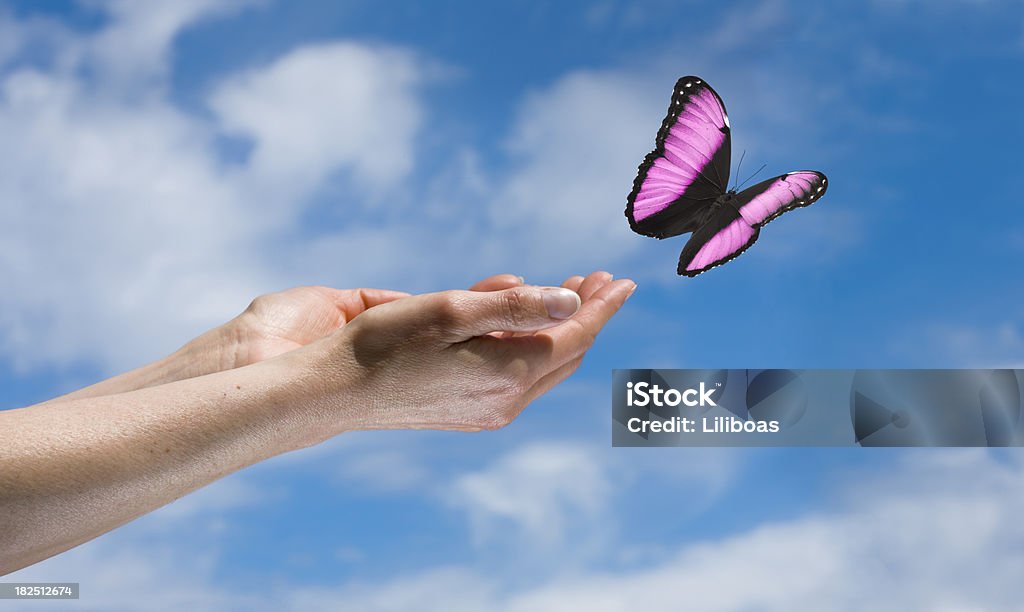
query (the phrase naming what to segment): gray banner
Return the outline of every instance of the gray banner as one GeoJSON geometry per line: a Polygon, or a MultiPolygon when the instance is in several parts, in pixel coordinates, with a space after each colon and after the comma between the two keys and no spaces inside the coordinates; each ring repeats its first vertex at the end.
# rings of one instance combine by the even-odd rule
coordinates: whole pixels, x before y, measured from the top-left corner
{"type": "Polygon", "coordinates": [[[814,370],[639,369],[613,371],[612,394],[612,446],[850,446],[925,447],[1020,446],[1024,443],[1024,425],[1021,418],[1023,370],[814,370]]]}

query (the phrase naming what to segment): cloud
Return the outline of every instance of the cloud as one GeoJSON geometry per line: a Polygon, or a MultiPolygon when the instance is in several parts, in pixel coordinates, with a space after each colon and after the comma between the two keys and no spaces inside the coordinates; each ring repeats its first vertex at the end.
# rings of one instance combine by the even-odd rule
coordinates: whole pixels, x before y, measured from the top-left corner
{"type": "Polygon", "coordinates": [[[95,36],[83,40],[83,61],[96,70],[98,75],[110,84],[121,86],[128,90],[137,90],[142,86],[159,85],[159,81],[148,81],[165,77],[170,67],[171,44],[181,31],[206,19],[231,15],[257,3],[261,0],[183,0],[148,3],[144,5],[128,0],[102,0],[91,3],[105,12],[109,20],[107,26],[95,36]]]}
{"type": "Polygon", "coordinates": [[[457,475],[442,493],[444,504],[466,514],[473,541],[483,549],[515,550],[517,557],[536,557],[538,564],[553,562],[564,567],[599,558],[617,557],[625,551],[615,550],[615,544],[630,538],[617,530],[615,516],[632,511],[632,499],[663,500],[663,496],[649,493],[661,487],[688,491],[687,505],[676,512],[678,518],[697,515],[722,495],[734,481],[740,461],[739,453],[721,449],[705,449],[689,452],[685,463],[680,465],[658,452],[632,453],[630,449],[617,449],[571,440],[530,441],[510,450],[485,467],[457,475]],[[557,561],[550,559],[552,552],[558,552],[557,561]]]}
{"type": "Polygon", "coordinates": [[[7,75],[0,84],[0,132],[6,134],[0,148],[6,162],[0,170],[0,202],[6,222],[0,230],[0,259],[6,264],[5,293],[0,299],[1,346],[9,357],[19,364],[67,363],[84,357],[109,367],[124,367],[157,349],[170,350],[194,332],[243,307],[259,283],[259,272],[248,267],[242,252],[253,248],[249,241],[261,231],[258,221],[245,214],[246,207],[235,186],[220,179],[209,159],[209,143],[189,120],[162,102],[131,107],[95,100],[83,84],[71,78],[24,69],[7,75]]]}
{"type": "MultiPolygon", "coordinates": [[[[421,599],[418,608],[443,610],[459,603],[462,592],[471,593],[474,608],[497,610],[677,610],[681,607],[705,610],[849,610],[962,609],[1015,610],[1024,594],[1018,578],[1024,569],[1024,528],[1018,518],[1024,507],[1024,493],[1017,484],[1024,473],[1020,455],[974,451],[928,451],[897,455],[888,472],[848,476],[829,508],[794,519],[754,524],[745,532],[683,546],[662,562],[616,571],[573,571],[540,578],[526,586],[512,586],[500,575],[451,567],[443,570],[445,588],[430,591],[432,597],[421,599]]],[[[356,609],[397,610],[414,595],[423,595],[434,570],[375,585],[372,592],[342,586],[338,591],[299,590],[294,601],[306,606],[316,602],[342,601],[356,609]]]]}
{"type": "Polygon", "coordinates": [[[5,270],[5,291],[0,297],[0,352],[18,368],[86,362],[108,372],[122,370],[171,351],[189,338],[239,312],[255,295],[294,284],[292,271],[277,266],[306,248],[294,235],[310,205],[309,196],[336,172],[350,171],[367,189],[392,184],[409,172],[421,112],[415,86],[422,78],[413,54],[387,47],[342,43],[298,48],[272,64],[225,78],[210,97],[218,123],[175,107],[166,89],[172,42],[183,27],[245,5],[194,2],[151,4],[141,11],[131,2],[103,4],[110,21],[94,33],[52,36],[53,29],[3,18],[3,28],[19,32],[25,45],[44,39],[61,61],[30,66],[15,63],[0,75],[0,153],[6,161],[0,169],[0,260],[5,270]],[[221,127],[253,140],[252,158],[240,166],[227,163],[220,150],[221,127]]]}
{"type": "Polygon", "coordinates": [[[503,531],[508,523],[537,543],[557,543],[573,521],[590,519],[605,507],[612,492],[611,484],[595,451],[586,447],[573,445],[533,443],[515,450],[482,471],[461,476],[451,485],[451,505],[466,510],[478,539],[485,540],[503,531]]]}
{"type": "Polygon", "coordinates": [[[413,142],[423,120],[416,89],[423,79],[418,59],[408,51],[343,42],[300,48],[267,65],[227,79],[216,88],[209,101],[226,131],[250,138],[255,142],[248,172],[255,175],[266,188],[300,190],[306,185],[318,185],[331,171],[341,167],[350,168],[362,184],[380,187],[402,181],[414,166],[413,142]]]}
{"type": "Polygon", "coordinates": [[[491,218],[497,233],[511,232],[531,247],[517,255],[530,268],[542,269],[555,264],[568,270],[585,265],[611,266],[638,248],[640,240],[631,233],[623,215],[625,200],[641,159],[652,148],[653,136],[667,105],[666,86],[655,88],[649,80],[621,71],[574,71],[544,90],[532,94],[524,101],[506,144],[513,166],[498,188],[491,218]]]}

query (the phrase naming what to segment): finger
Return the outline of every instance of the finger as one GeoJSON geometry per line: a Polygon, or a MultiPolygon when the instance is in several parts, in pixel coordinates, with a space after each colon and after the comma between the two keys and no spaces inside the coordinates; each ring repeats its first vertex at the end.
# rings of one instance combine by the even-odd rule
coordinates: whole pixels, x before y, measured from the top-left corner
{"type": "Polygon", "coordinates": [[[553,343],[552,362],[556,364],[566,363],[581,355],[590,347],[600,331],[608,321],[620,308],[636,288],[636,284],[630,279],[623,279],[607,284],[585,301],[577,314],[567,321],[551,329],[545,330],[539,334],[548,336],[553,343]]]}
{"type": "Polygon", "coordinates": [[[470,287],[470,291],[494,291],[501,290],[523,285],[524,281],[523,278],[512,274],[499,274],[480,281],[470,287]]]}
{"type": "Polygon", "coordinates": [[[554,326],[570,318],[580,309],[581,301],[577,293],[562,288],[529,286],[490,292],[452,291],[434,295],[442,296],[434,300],[435,314],[441,316],[445,341],[454,343],[498,331],[522,332],[539,330],[554,326]]]}
{"type": "Polygon", "coordinates": [[[410,293],[383,289],[362,288],[353,290],[332,290],[336,306],[344,313],[347,322],[359,314],[373,307],[400,299],[410,297],[410,293]]]}
{"type": "MultiPolygon", "coordinates": [[[[611,275],[604,272],[597,272],[592,274],[587,278],[579,275],[575,275],[567,279],[562,285],[563,288],[567,288],[580,293],[582,284],[589,278],[590,282],[590,286],[588,289],[588,297],[592,296],[597,289],[611,279],[611,275]]],[[[521,334],[510,332],[502,332],[496,337],[513,337],[521,334]]]]}
{"type": "Polygon", "coordinates": [[[613,280],[613,276],[609,273],[604,271],[596,271],[587,276],[581,284],[579,291],[580,298],[585,301],[613,280]]]}
{"type": "MultiPolygon", "coordinates": [[[[585,277],[579,275],[575,275],[568,278],[561,286],[561,287],[569,289],[578,293],[579,288],[585,277]]],[[[515,337],[523,334],[522,332],[497,332],[491,335],[501,338],[515,337]]]]}
{"type": "Polygon", "coordinates": [[[579,275],[574,275],[565,280],[561,286],[568,289],[572,290],[578,293],[581,285],[584,280],[584,277],[579,275]]]}

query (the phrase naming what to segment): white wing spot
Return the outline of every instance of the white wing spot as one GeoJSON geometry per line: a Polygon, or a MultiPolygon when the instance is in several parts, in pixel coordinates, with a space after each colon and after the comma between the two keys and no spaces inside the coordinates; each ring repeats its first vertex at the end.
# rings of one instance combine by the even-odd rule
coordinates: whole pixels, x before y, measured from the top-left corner
{"type": "Polygon", "coordinates": [[[724,123],[726,127],[731,127],[729,121],[728,117],[727,115],[723,115],[724,123]]]}

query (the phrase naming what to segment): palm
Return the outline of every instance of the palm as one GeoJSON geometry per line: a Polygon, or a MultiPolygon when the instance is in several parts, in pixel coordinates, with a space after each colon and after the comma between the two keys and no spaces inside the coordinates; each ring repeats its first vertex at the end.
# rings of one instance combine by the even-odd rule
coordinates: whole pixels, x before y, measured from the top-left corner
{"type": "Polygon", "coordinates": [[[300,287],[256,299],[242,317],[246,319],[248,336],[245,340],[252,362],[267,359],[310,343],[339,328],[347,322],[347,314],[324,289],[316,287],[300,287]]]}
{"type": "Polygon", "coordinates": [[[259,297],[235,321],[239,365],[244,365],[268,359],[311,343],[336,330],[362,312],[374,305],[403,297],[408,294],[392,291],[367,289],[339,290],[323,287],[299,287],[259,297]]]}

